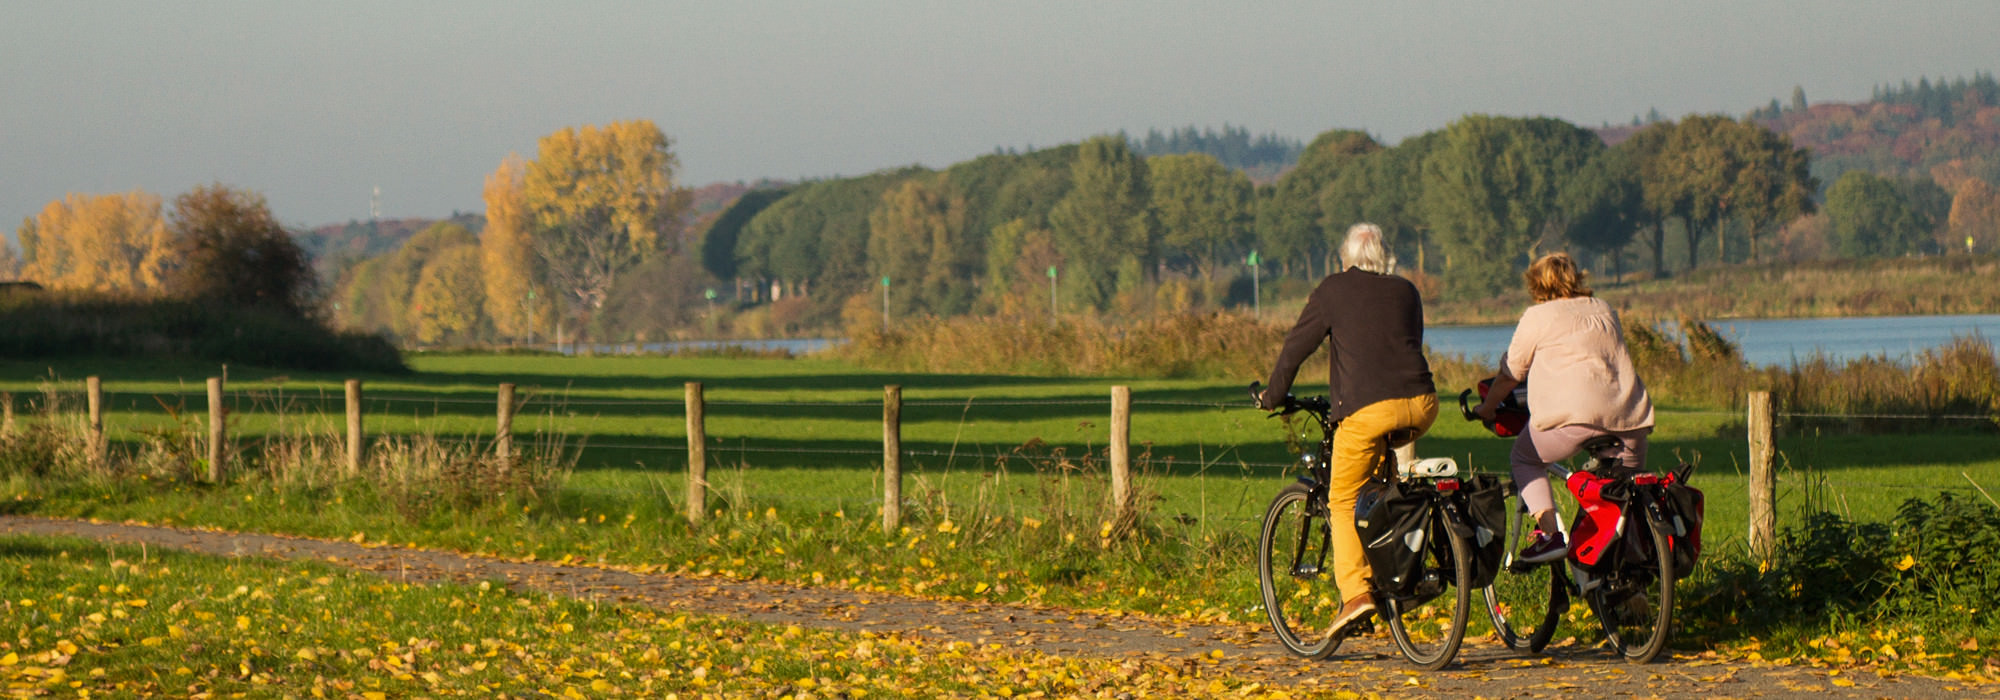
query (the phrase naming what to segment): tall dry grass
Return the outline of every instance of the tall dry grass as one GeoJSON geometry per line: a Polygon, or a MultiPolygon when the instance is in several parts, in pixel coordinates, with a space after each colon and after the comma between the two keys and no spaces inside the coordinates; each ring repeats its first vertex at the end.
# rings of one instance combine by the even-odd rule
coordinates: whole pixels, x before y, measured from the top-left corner
{"type": "MultiPolygon", "coordinates": [[[[1771,391],[1783,413],[1929,417],[1927,421],[1861,418],[1841,419],[1845,425],[1866,430],[1971,424],[1961,416],[2000,415],[2000,377],[1993,347],[1981,338],[1961,338],[1902,363],[1881,356],[1838,361],[1815,355],[1785,367],[1751,367],[1735,343],[1695,316],[1664,318],[1629,315],[1624,322],[1626,345],[1655,402],[1669,408],[1740,410],[1749,391],[1771,391]]],[[[1019,374],[1041,376],[1125,376],[1235,380],[1262,378],[1268,371],[1288,326],[1225,313],[1194,313],[1127,322],[1076,316],[1052,323],[1043,318],[1001,317],[912,320],[887,333],[879,329],[855,331],[852,342],[837,351],[846,359],[874,368],[911,372],[1019,374]]],[[[1433,353],[1429,357],[1436,385],[1446,394],[1471,386],[1495,370],[1489,363],[1433,353]]],[[[1299,385],[1325,380],[1325,360],[1319,354],[1303,363],[1299,385]]]]}
{"type": "MultiPolygon", "coordinates": [[[[367,446],[363,463],[353,472],[347,467],[345,435],[333,427],[314,427],[295,420],[269,435],[226,444],[225,481],[257,483],[279,491],[305,494],[353,490],[380,500],[410,517],[475,509],[504,500],[538,502],[554,498],[574,467],[578,451],[566,436],[543,431],[514,441],[521,454],[503,461],[495,455],[487,438],[456,439],[432,434],[376,436],[367,446]]],[[[43,483],[97,487],[141,482],[165,489],[203,484],[209,471],[206,416],[184,415],[172,406],[163,406],[172,421],[165,427],[145,429],[108,446],[101,458],[90,453],[90,430],[78,397],[66,397],[48,384],[29,413],[0,435],[0,479],[32,479],[43,483]]]]}

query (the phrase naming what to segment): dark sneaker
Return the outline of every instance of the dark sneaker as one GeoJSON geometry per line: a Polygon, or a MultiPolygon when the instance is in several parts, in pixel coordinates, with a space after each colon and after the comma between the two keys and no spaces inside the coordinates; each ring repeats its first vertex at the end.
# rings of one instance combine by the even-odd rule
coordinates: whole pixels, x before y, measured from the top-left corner
{"type": "Polygon", "coordinates": [[[1370,619],[1377,609],[1370,595],[1361,595],[1345,602],[1341,611],[1333,626],[1333,637],[1343,637],[1349,634],[1362,623],[1370,619]]]}
{"type": "Polygon", "coordinates": [[[1560,533],[1550,534],[1536,530],[1533,534],[1533,541],[1517,555],[1518,560],[1529,563],[1542,563],[1558,560],[1567,554],[1567,548],[1565,539],[1560,533]]]}

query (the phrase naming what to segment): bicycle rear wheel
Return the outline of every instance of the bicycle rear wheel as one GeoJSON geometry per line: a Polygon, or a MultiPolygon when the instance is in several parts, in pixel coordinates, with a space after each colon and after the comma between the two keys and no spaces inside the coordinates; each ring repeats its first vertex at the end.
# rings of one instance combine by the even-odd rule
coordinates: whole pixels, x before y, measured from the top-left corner
{"type": "Polygon", "coordinates": [[[1489,617],[1501,641],[1512,650],[1540,653],[1552,639],[1570,602],[1561,563],[1527,564],[1516,561],[1516,553],[1527,544],[1529,526],[1524,508],[1516,507],[1508,525],[1509,535],[1504,542],[1503,568],[1482,592],[1489,617]]]}
{"type": "Polygon", "coordinates": [[[1621,581],[1609,582],[1587,596],[1611,646],[1632,664],[1650,663],[1665,650],[1671,631],[1674,596],[1668,533],[1641,515],[1632,519],[1632,524],[1643,526],[1644,532],[1627,532],[1625,536],[1648,537],[1653,555],[1644,567],[1622,571],[1621,581]]]}
{"type": "Polygon", "coordinates": [[[1438,518],[1427,529],[1425,575],[1412,596],[1379,596],[1379,615],[1385,619],[1397,647],[1410,662],[1425,670],[1437,670],[1446,666],[1454,659],[1463,639],[1470,607],[1471,545],[1438,518]]]}
{"type": "Polygon", "coordinates": [[[1287,650],[1303,657],[1322,659],[1334,652],[1340,642],[1331,635],[1342,605],[1331,571],[1331,533],[1324,501],[1314,504],[1307,485],[1295,482],[1282,489],[1265,513],[1258,548],[1258,569],[1263,603],[1276,636],[1287,650]]]}

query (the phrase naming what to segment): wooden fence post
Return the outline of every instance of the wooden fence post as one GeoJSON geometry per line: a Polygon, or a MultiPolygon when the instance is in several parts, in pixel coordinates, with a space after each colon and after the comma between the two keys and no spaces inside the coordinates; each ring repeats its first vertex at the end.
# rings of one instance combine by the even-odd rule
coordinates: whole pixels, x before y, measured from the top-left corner
{"type": "Polygon", "coordinates": [[[1132,515],[1129,444],[1131,393],[1129,386],[1112,386],[1111,395],[1111,418],[1109,450],[1111,489],[1114,522],[1122,527],[1132,515]]]}
{"type": "Polygon", "coordinates": [[[100,377],[93,375],[86,378],[86,397],[89,429],[88,442],[89,460],[94,464],[102,464],[106,457],[107,445],[104,433],[103,414],[103,391],[100,377]]]}
{"type": "Polygon", "coordinates": [[[210,376],[207,380],[207,393],[209,418],[208,471],[207,478],[210,483],[220,483],[223,477],[226,456],[225,441],[225,408],[223,404],[223,378],[210,376]]]}
{"type": "Polygon", "coordinates": [[[901,385],[886,385],[884,389],[883,414],[883,530],[885,534],[894,536],[900,528],[902,477],[900,434],[901,385]]]}
{"type": "Polygon", "coordinates": [[[705,521],[707,492],[705,445],[705,424],[703,386],[701,382],[686,382],[685,388],[686,426],[688,450],[688,475],[686,516],[691,524],[699,524],[705,521]]]}
{"type": "Polygon", "coordinates": [[[0,436],[10,435],[14,432],[16,419],[13,395],[9,392],[0,392],[0,436]]]}
{"type": "Polygon", "coordinates": [[[516,385],[512,383],[499,383],[498,388],[495,452],[503,474],[510,468],[513,456],[512,430],[515,408],[515,393],[516,385]]]}
{"type": "Polygon", "coordinates": [[[345,384],[346,433],[346,461],[347,475],[351,478],[359,475],[362,462],[364,445],[362,411],[362,381],[358,379],[346,379],[345,384]]]}
{"type": "Polygon", "coordinates": [[[1749,482],[1748,487],[1748,540],[1751,551],[1760,561],[1769,561],[1774,552],[1775,532],[1776,479],[1773,467],[1774,456],[1773,441],[1773,408],[1770,392],[1750,392],[1748,399],[1749,482]]]}

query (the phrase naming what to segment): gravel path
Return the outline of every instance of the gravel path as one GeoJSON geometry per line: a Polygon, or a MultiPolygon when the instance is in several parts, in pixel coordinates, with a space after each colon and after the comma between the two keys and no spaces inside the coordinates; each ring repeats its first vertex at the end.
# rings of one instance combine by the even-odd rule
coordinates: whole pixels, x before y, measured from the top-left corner
{"type": "Polygon", "coordinates": [[[1521,657],[1486,639],[1468,640],[1457,665],[1443,672],[1416,672],[1397,655],[1385,634],[1348,641],[1332,660],[1314,663],[1287,655],[1261,627],[1204,625],[1142,617],[1044,607],[936,600],[826,588],[662,574],[641,574],[586,566],[514,561],[447,552],[278,535],[188,529],[7,515],[0,517],[0,533],[70,536],[228,556],[254,556],[333,563],[412,583],[503,581],[512,589],[726,616],[751,621],[861,631],[896,632],[939,640],[993,643],[1058,655],[1147,656],[1195,664],[1219,651],[1228,671],[1299,690],[1485,697],[1856,697],[2000,697],[2000,686],[1974,686],[1923,677],[1850,670],[1831,677],[1826,669],[1748,664],[1685,656],[1645,666],[1632,666],[1597,650],[1571,645],[1544,657],[1521,657]]]}

